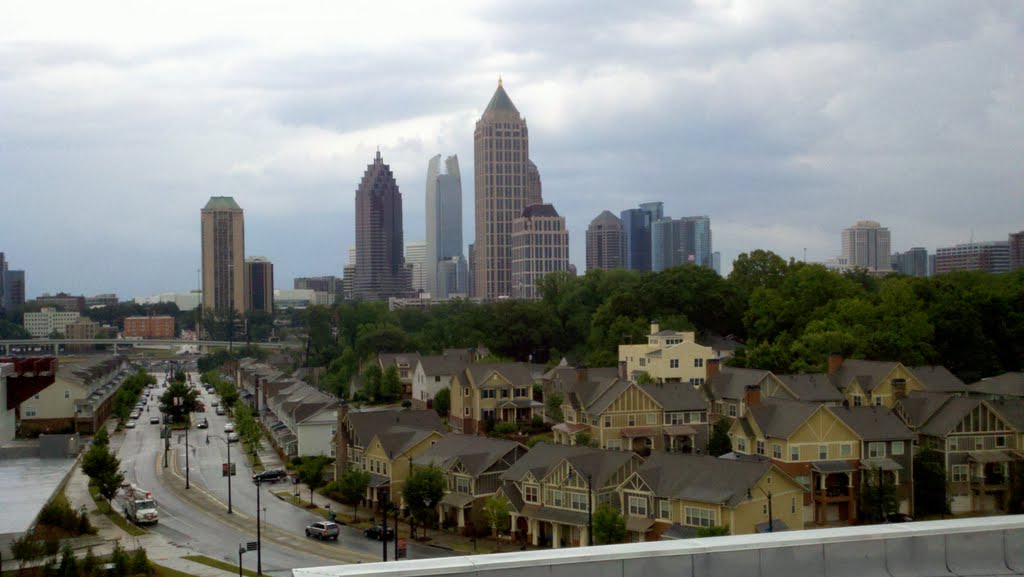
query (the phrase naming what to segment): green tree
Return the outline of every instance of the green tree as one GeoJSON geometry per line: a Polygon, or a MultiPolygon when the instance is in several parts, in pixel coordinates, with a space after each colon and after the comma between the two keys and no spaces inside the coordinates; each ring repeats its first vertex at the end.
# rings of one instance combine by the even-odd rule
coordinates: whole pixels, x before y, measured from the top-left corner
{"type": "Polygon", "coordinates": [[[496,542],[496,546],[500,547],[500,543],[499,538],[502,531],[507,531],[510,523],[510,504],[507,498],[502,495],[494,494],[489,497],[485,502],[483,506],[483,516],[491,530],[492,536],[496,542]]]}
{"type": "Polygon", "coordinates": [[[109,446],[109,434],[106,427],[102,425],[99,429],[94,436],[92,440],[92,446],[109,446]]]}
{"type": "Polygon", "coordinates": [[[919,451],[914,457],[914,517],[923,517],[950,513],[947,491],[947,481],[943,456],[937,450],[926,448],[919,451]]]}
{"type": "Polygon", "coordinates": [[[378,363],[372,362],[364,371],[362,375],[362,394],[368,400],[376,402],[380,402],[382,395],[381,387],[383,378],[383,373],[378,363]]]}
{"type": "Polygon", "coordinates": [[[564,395],[557,391],[552,391],[545,396],[545,409],[550,420],[558,423],[564,421],[564,416],[562,412],[561,406],[564,401],[564,395]]]}
{"type": "Polygon", "coordinates": [[[898,511],[898,503],[895,483],[891,476],[878,469],[862,473],[861,492],[859,503],[861,521],[867,524],[875,524],[884,522],[887,515],[898,511]]]}
{"type": "Polygon", "coordinates": [[[700,538],[722,536],[726,536],[730,534],[730,527],[727,525],[723,526],[714,526],[697,528],[696,537],[700,538]]]}
{"type": "Polygon", "coordinates": [[[324,475],[324,468],[329,458],[321,456],[303,458],[302,463],[298,470],[299,479],[303,483],[307,485],[310,491],[310,505],[313,505],[313,494],[315,490],[323,486],[325,480],[324,475]]]}
{"type": "Polygon", "coordinates": [[[33,534],[27,532],[19,538],[13,540],[9,545],[11,555],[19,564],[19,569],[24,570],[25,565],[41,558],[45,555],[45,550],[43,542],[34,538],[33,534]]]}
{"type": "Polygon", "coordinates": [[[61,550],[61,557],[59,566],[57,572],[57,577],[79,577],[79,566],[70,543],[66,541],[61,550]]]}
{"type": "Polygon", "coordinates": [[[0,339],[29,339],[31,336],[26,329],[22,326],[6,320],[0,320],[0,339]]]}
{"type": "Polygon", "coordinates": [[[592,440],[591,436],[586,432],[580,432],[575,435],[575,442],[577,446],[586,447],[591,446],[592,440]]]}
{"type": "Polygon", "coordinates": [[[196,390],[184,382],[179,381],[175,381],[168,385],[166,391],[159,397],[160,409],[164,414],[171,415],[173,422],[185,422],[188,414],[194,410],[198,394],[196,390]],[[176,403],[175,399],[182,399],[176,403]]]}
{"type": "Polygon", "coordinates": [[[358,522],[358,505],[366,496],[366,492],[370,482],[370,476],[367,471],[353,468],[349,468],[341,477],[338,481],[342,502],[353,506],[353,520],[358,522]]]}
{"type": "Polygon", "coordinates": [[[593,539],[595,544],[611,544],[620,543],[626,538],[626,522],[620,512],[603,502],[593,513],[592,519],[593,533],[593,539]]]}
{"type": "Polygon", "coordinates": [[[443,472],[438,467],[430,466],[421,468],[416,468],[406,481],[402,489],[402,495],[409,509],[410,514],[420,526],[426,527],[437,518],[436,507],[444,495],[447,485],[443,472]]]}
{"type": "Polygon", "coordinates": [[[729,453],[732,449],[728,433],[732,423],[731,419],[721,418],[714,425],[708,441],[707,454],[716,457],[729,453]]]}
{"type": "Polygon", "coordinates": [[[390,365],[383,373],[380,388],[380,396],[385,401],[394,401],[402,397],[403,390],[403,385],[400,380],[396,365],[390,365]]]}
{"type": "Polygon", "coordinates": [[[451,404],[451,393],[450,388],[446,387],[436,393],[433,402],[433,408],[441,418],[446,420],[449,415],[451,404]]]}
{"type": "Polygon", "coordinates": [[[636,378],[636,383],[643,385],[656,384],[656,380],[646,371],[640,371],[636,378]]]}

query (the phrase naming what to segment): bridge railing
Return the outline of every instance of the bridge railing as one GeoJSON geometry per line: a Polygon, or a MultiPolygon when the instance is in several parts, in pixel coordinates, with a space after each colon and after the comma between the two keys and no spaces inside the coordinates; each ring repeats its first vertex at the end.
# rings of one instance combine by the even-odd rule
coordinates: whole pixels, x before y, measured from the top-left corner
{"type": "Polygon", "coordinates": [[[1024,515],[827,529],[565,549],[355,565],[294,569],[295,577],[389,576],[514,577],[895,577],[922,577],[1024,575],[1024,515]]]}

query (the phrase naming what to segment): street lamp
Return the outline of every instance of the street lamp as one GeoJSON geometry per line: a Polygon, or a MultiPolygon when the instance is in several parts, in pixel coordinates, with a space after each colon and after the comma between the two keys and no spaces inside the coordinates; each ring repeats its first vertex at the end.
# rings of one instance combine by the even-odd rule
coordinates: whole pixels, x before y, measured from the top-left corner
{"type": "Polygon", "coordinates": [[[262,576],[261,557],[261,540],[260,505],[260,492],[261,481],[259,477],[254,478],[254,483],[256,487],[256,497],[257,507],[256,511],[257,523],[257,546],[256,550],[257,554],[257,574],[262,576]]]}
{"type": "Polygon", "coordinates": [[[214,434],[212,435],[208,434],[206,440],[206,444],[209,445],[211,436],[212,437],[219,439],[225,443],[227,447],[227,472],[226,470],[228,493],[228,514],[233,514],[232,503],[231,481],[232,471],[230,457],[230,442],[219,435],[214,434]]]}
{"type": "MultiPolygon", "coordinates": [[[[774,526],[772,504],[772,494],[770,490],[766,491],[759,486],[755,487],[764,494],[768,500],[767,504],[768,510],[768,528],[767,532],[774,532],[774,526]]],[[[747,496],[748,500],[752,500],[752,492],[748,487],[747,496]]]]}

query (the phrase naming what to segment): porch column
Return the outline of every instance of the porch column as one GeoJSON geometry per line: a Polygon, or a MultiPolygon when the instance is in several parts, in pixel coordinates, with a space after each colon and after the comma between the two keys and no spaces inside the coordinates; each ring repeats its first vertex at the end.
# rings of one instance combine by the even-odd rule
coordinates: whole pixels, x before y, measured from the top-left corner
{"type": "Polygon", "coordinates": [[[590,545],[590,541],[589,528],[584,526],[580,528],[580,546],[585,547],[590,545]]]}
{"type": "Polygon", "coordinates": [[[556,549],[560,548],[561,534],[561,525],[557,523],[551,523],[552,527],[552,548],[556,549]]]}
{"type": "Polygon", "coordinates": [[[531,535],[532,546],[539,546],[539,522],[534,519],[528,519],[528,529],[531,535]]]}
{"type": "Polygon", "coordinates": [[[465,509],[459,506],[457,513],[457,525],[460,529],[465,527],[465,509]]]}
{"type": "Polygon", "coordinates": [[[517,525],[518,515],[514,513],[510,513],[510,535],[513,542],[516,540],[516,531],[517,525]]]}
{"type": "Polygon", "coordinates": [[[438,515],[438,523],[440,527],[444,527],[444,509],[439,503],[436,507],[436,511],[438,515]]]}

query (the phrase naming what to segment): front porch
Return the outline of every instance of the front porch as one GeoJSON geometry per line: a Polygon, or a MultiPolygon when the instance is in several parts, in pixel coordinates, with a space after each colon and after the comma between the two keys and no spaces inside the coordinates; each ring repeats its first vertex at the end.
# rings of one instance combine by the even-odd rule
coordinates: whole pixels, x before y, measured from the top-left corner
{"type": "Polygon", "coordinates": [[[520,512],[510,512],[512,541],[523,540],[535,546],[543,546],[557,548],[580,546],[588,546],[590,542],[587,513],[547,507],[527,506],[520,512]]]}
{"type": "Polygon", "coordinates": [[[846,461],[820,461],[812,464],[812,500],[814,511],[814,523],[819,526],[824,526],[828,524],[853,524],[857,518],[857,503],[855,487],[855,479],[856,467],[846,461]]]}

